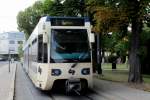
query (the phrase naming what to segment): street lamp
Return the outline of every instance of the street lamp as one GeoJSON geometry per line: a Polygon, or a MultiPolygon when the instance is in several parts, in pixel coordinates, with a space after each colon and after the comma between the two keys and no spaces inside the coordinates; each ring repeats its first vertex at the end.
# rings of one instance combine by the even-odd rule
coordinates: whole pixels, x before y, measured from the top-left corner
{"type": "Polygon", "coordinates": [[[8,55],[10,56],[8,57],[9,63],[9,67],[8,68],[10,74],[10,63],[11,57],[10,52],[13,51],[15,51],[10,49],[9,50],[8,55]]]}

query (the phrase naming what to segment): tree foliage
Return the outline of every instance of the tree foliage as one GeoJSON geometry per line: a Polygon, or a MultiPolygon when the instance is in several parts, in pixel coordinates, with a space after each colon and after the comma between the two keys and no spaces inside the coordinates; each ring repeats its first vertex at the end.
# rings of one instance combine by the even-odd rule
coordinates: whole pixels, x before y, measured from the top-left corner
{"type": "Polygon", "coordinates": [[[65,0],[63,4],[64,6],[64,15],[67,16],[84,16],[85,10],[85,5],[84,0],[65,0]]]}
{"type": "Polygon", "coordinates": [[[64,8],[62,2],[61,4],[62,0],[53,0],[55,1],[51,0],[45,0],[43,4],[43,10],[45,15],[56,16],[63,16],[64,14],[64,8]]]}
{"type": "Polygon", "coordinates": [[[23,49],[22,51],[23,47],[23,44],[20,44],[18,48],[18,52],[19,58],[20,60],[23,56],[23,49]]]}
{"type": "Polygon", "coordinates": [[[26,8],[24,11],[20,11],[17,16],[17,20],[18,26],[19,31],[23,31],[25,34],[25,35],[27,39],[32,32],[34,28],[38,22],[40,18],[43,14],[43,11],[41,9],[43,5],[42,2],[38,1],[36,2],[35,3],[35,4],[31,7],[26,8]]]}
{"type": "Polygon", "coordinates": [[[110,0],[89,0],[87,3],[88,7],[87,8],[90,13],[94,15],[93,19],[95,22],[95,26],[94,24],[93,30],[97,32],[98,33],[107,34],[105,33],[112,32],[117,32],[124,28],[125,26],[125,29],[128,25],[128,21],[129,22],[128,18],[124,10],[120,8],[119,7],[116,3],[118,2],[114,2],[110,0]]]}

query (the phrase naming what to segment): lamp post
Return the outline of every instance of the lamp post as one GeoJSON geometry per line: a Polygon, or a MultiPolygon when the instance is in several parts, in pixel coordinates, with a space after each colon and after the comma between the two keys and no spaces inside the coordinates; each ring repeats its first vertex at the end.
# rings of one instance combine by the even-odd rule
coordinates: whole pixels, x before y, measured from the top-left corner
{"type": "Polygon", "coordinates": [[[10,74],[10,65],[11,57],[10,52],[15,50],[10,50],[10,48],[8,53],[9,57],[8,56],[9,63],[9,67],[8,68],[10,74]]]}

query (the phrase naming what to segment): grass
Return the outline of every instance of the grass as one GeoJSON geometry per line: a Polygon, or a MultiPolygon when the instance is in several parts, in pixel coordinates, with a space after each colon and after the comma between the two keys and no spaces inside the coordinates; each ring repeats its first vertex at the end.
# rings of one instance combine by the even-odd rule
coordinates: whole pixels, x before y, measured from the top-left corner
{"type": "Polygon", "coordinates": [[[100,77],[101,79],[106,80],[114,81],[121,82],[127,82],[128,76],[128,69],[127,64],[116,64],[116,68],[118,68],[116,70],[112,70],[112,64],[110,63],[104,63],[103,65],[102,63],[103,74],[104,75],[100,77]]]}
{"type": "Polygon", "coordinates": [[[150,75],[143,75],[143,79],[145,83],[149,83],[150,85],[150,75]]]}
{"type": "MultiPolygon", "coordinates": [[[[111,64],[109,63],[105,64],[107,63],[103,64],[102,63],[103,75],[97,77],[104,80],[114,81],[115,82],[128,83],[128,77],[129,71],[127,65],[128,64],[117,64],[117,68],[116,70],[112,70],[111,64]]],[[[143,80],[144,80],[143,84],[139,86],[140,85],[136,86],[131,85],[134,87],[148,91],[150,91],[150,75],[143,75],[143,80]]]]}
{"type": "MultiPolygon", "coordinates": [[[[102,63],[103,75],[104,76],[100,77],[101,79],[114,81],[121,82],[127,82],[128,80],[128,76],[129,72],[128,74],[129,71],[127,65],[128,64],[119,64],[115,65],[117,66],[117,69],[116,70],[112,70],[112,68],[111,63],[104,63],[103,65],[102,63]]],[[[145,83],[149,83],[150,85],[150,75],[143,75],[143,79],[145,83]]]]}
{"type": "MultiPolygon", "coordinates": [[[[116,64],[117,69],[119,70],[128,69],[128,65],[126,64],[116,64]]],[[[105,69],[103,70],[108,69],[112,69],[112,64],[110,63],[103,63],[102,65],[102,69],[105,69]]]]}
{"type": "Polygon", "coordinates": [[[109,70],[103,70],[103,76],[100,76],[101,79],[106,80],[114,81],[119,82],[127,82],[128,78],[128,71],[126,70],[113,70],[115,71],[109,70]]]}

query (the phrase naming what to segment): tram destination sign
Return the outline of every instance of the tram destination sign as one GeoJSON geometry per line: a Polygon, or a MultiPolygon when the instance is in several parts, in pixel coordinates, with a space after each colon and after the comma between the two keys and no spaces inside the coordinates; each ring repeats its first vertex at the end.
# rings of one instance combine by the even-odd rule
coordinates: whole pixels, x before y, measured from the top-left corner
{"type": "Polygon", "coordinates": [[[84,22],[85,22],[84,18],[67,18],[69,19],[65,18],[54,18],[52,19],[51,20],[51,25],[54,26],[84,26],[84,22]]]}

